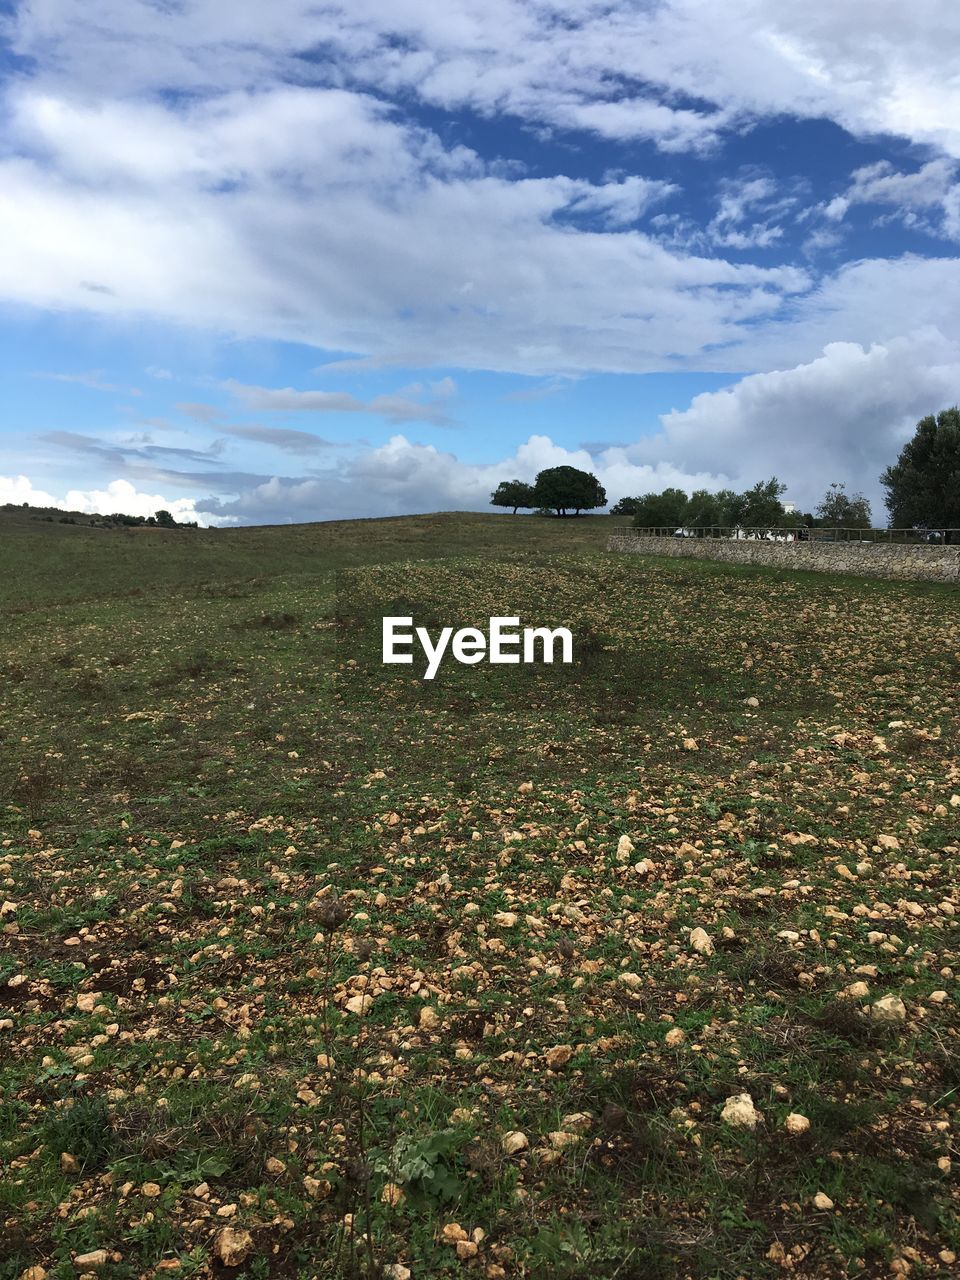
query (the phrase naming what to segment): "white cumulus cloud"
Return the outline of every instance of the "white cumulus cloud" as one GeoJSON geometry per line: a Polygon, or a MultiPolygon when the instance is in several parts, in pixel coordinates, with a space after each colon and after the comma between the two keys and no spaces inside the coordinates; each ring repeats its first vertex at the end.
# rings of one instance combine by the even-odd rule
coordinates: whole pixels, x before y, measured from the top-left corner
{"type": "Polygon", "coordinates": [[[35,486],[26,475],[0,476],[0,504],[10,503],[103,515],[118,513],[137,516],[149,516],[162,509],[168,510],[179,521],[195,521],[203,526],[228,522],[199,510],[195,499],[187,497],[169,499],[160,494],[151,494],[140,491],[126,479],[115,479],[100,489],[70,489],[61,498],[35,486]]]}

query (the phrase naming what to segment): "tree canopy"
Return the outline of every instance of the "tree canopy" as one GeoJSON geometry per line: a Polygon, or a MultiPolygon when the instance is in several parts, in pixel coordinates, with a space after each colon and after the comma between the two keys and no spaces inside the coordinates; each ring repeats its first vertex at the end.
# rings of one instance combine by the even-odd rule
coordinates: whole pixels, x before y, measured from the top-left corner
{"type": "Polygon", "coordinates": [[[872,519],[870,503],[862,494],[847,495],[844,483],[831,483],[817,508],[816,515],[818,523],[826,527],[845,528],[870,528],[872,519]]]}
{"type": "Polygon", "coordinates": [[[565,516],[571,509],[575,514],[605,506],[607,501],[605,491],[595,475],[570,466],[559,466],[546,469],[538,473],[534,486],[534,501],[536,506],[555,511],[558,516],[565,516]]]}
{"type": "Polygon", "coordinates": [[[659,493],[649,493],[635,498],[621,499],[623,505],[629,504],[634,513],[634,526],[639,527],[669,527],[700,528],[734,525],[776,527],[793,527],[803,523],[802,518],[786,511],[781,500],[787,487],[774,477],[739,494],[730,489],[712,493],[703,489],[694,491],[689,497],[682,489],[671,487],[659,493]]]}
{"type": "Polygon", "coordinates": [[[517,479],[507,481],[502,481],[491,495],[490,504],[501,507],[512,508],[515,515],[519,508],[532,508],[538,505],[534,498],[534,486],[517,479]]]}
{"type": "Polygon", "coordinates": [[[636,514],[640,499],[633,497],[623,497],[615,504],[610,508],[610,514],[614,516],[632,516],[636,514]]]}
{"type": "Polygon", "coordinates": [[[920,419],[912,439],[903,448],[896,463],[885,470],[881,477],[891,524],[895,527],[960,528],[960,408],[954,407],[920,419]]]}
{"type": "Polygon", "coordinates": [[[651,526],[677,526],[681,524],[688,500],[687,495],[679,488],[668,488],[659,493],[648,493],[632,500],[634,508],[634,524],[638,527],[651,526]]]}

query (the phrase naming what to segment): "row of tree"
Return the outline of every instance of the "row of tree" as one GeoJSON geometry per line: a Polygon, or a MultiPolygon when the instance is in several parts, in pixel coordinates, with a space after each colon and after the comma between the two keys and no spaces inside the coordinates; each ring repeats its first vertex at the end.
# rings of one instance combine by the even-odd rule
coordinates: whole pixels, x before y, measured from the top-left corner
{"type": "Polygon", "coordinates": [[[130,527],[157,527],[170,529],[192,527],[197,527],[197,522],[177,521],[167,509],[160,509],[151,516],[144,516],[130,515],[123,513],[114,513],[104,518],[113,524],[130,527]]]}
{"type": "Polygon", "coordinates": [[[611,510],[611,514],[633,516],[636,527],[668,527],[704,528],[712,526],[727,526],[796,528],[813,526],[859,528],[869,528],[871,524],[870,504],[861,494],[847,495],[844,484],[832,484],[813,514],[788,509],[781,501],[787,487],[774,477],[741,493],[726,489],[714,493],[698,489],[689,496],[679,488],[667,488],[661,492],[623,498],[611,510]]]}
{"type": "MultiPolygon", "coordinates": [[[[843,483],[832,483],[814,513],[787,511],[782,500],[787,487],[774,477],[739,494],[730,489],[712,493],[702,489],[688,495],[678,487],[618,500],[610,514],[633,516],[637,527],[673,527],[701,528],[710,526],[823,527],[870,528],[872,518],[870,504],[861,493],[848,495],[843,483]]],[[[891,526],[901,528],[960,529],[960,408],[955,407],[923,418],[895,463],[881,475],[891,526]]],[[[520,480],[502,481],[490,497],[493,505],[513,509],[535,509],[560,516],[605,507],[607,494],[595,475],[567,465],[541,470],[532,485],[520,480]]]]}

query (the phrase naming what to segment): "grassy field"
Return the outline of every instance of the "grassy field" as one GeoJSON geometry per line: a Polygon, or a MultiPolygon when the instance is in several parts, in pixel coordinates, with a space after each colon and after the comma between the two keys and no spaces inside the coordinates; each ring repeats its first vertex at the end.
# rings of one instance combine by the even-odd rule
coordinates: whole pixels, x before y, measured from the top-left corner
{"type": "Polygon", "coordinates": [[[0,515],[0,1278],[277,1277],[588,1277],[595,1280],[956,1276],[960,1242],[956,1173],[960,1042],[957,994],[960,833],[960,594],[954,589],[606,555],[611,520],[459,515],[235,531],[91,530],[32,521],[0,515]],[[574,667],[444,667],[432,683],[379,661],[380,617],[412,613],[422,625],[471,625],[499,613],[574,630],[574,667]]]}

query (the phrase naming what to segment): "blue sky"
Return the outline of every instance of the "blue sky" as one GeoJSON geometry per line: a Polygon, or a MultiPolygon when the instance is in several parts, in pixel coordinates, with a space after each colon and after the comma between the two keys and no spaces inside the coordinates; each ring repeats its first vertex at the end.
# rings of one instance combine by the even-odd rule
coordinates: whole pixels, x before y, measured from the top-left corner
{"type": "Polygon", "coordinates": [[[236,6],[224,0],[31,0],[0,10],[0,500],[148,513],[161,504],[204,523],[260,523],[483,507],[497,481],[565,462],[596,471],[612,499],[650,489],[743,486],[776,472],[799,504],[811,507],[833,480],[866,493],[883,519],[878,477],[921,417],[960,399],[960,85],[960,12],[946,0],[827,3],[822,0],[565,0],[390,0],[236,6]]]}

